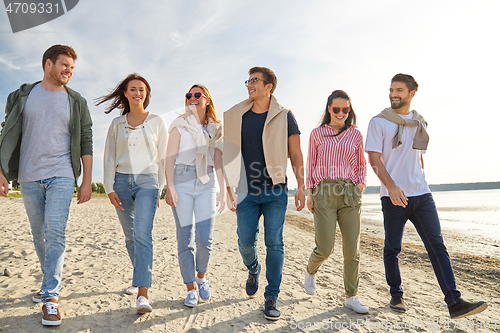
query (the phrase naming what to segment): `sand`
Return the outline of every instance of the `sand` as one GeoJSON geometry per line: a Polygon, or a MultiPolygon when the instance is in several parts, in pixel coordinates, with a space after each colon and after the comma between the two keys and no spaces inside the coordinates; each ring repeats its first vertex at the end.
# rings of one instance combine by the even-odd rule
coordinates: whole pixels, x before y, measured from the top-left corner
{"type": "MultiPolygon", "coordinates": [[[[11,276],[0,276],[0,332],[34,332],[55,330],[65,332],[296,332],[361,332],[396,331],[397,326],[406,332],[441,331],[452,331],[454,326],[462,332],[476,331],[471,326],[483,325],[482,332],[500,332],[499,258],[450,251],[457,278],[457,285],[466,300],[486,300],[489,305],[487,310],[466,320],[451,322],[439,287],[423,248],[415,243],[405,244],[401,258],[401,267],[408,310],[405,314],[395,313],[388,308],[389,294],[384,275],[381,234],[369,225],[363,225],[359,296],[370,309],[370,313],[366,315],[357,314],[343,306],[343,291],[341,237],[337,237],[334,253],[317,274],[318,290],[315,296],[307,295],[303,288],[304,269],[314,244],[314,232],[310,217],[304,214],[289,213],[285,223],[284,238],[286,252],[280,296],[277,304],[283,315],[277,323],[266,320],[263,316],[265,269],[261,277],[261,285],[255,299],[248,299],[244,290],[247,274],[237,247],[235,213],[226,211],[216,218],[213,254],[208,275],[213,297],[192,309],[183,306],[186,289],[182,282],[177,259],[175,228],[170,208],[162,201],[156,217],[153,233],[154,245],[153,284],[149,292],[149,299],[154,312],[139,316],[135,310],[135,296],[125,295],[124,291],[131,283],[132,267],[125,249],[123,234],[114,209],[107,199],[94,199],[80,206],[73,201],[67,228],[66,255],[60,302],[60,307],[63,320],[60,327],[48,328],[41,326],[41,305],[31,302],[31,295],[39,290],[42,277],[22,200],[17,198],[0,198],[2,221],[0,225],[0,273],[9,268],[11,276]]],[[[259,256],[264,263],[265,250],[262,233],[259,242],[259,256]]]]}

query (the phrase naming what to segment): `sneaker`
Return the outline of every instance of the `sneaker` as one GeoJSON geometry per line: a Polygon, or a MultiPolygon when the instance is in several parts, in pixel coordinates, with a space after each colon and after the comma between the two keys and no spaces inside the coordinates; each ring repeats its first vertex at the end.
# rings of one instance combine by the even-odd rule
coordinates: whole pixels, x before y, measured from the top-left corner
{"type": "Polygon", "coordinates": [[[185,301],[184,302],[185,306],[190,307],[196,307],[198,302],[198,293],[196,289],[194,289],[187,292],[185,301]]]}
{"type": "Polygon", "coordinates": [[[253,298],[257,292],[258,291],[258,287],[260,271],[260,266],[259,269],[256,274],[249,273],[248,278],[246,284],[246,292],[249,298],[253,298]]]}
{"type": "Polygon", "coordinates": [[[403,297],[401,296],[392,296],[390,302],[390,309],[391,307],[394,311],[402,313],[406,312],[406,306],[403,300],[403,297]]]}
{"type": "Polygon", "coordinates": [[[281,314],[279,310],[276,309],[276,300],[275,300],[271,298],[267,298],[265,301],[265,306],[264,315],[266,319],[275,321],[279,319],[281,314]]]}
{"type": "Polygon", "coordinates": [[[306,270],[305,274],[304,287],[306,291],[308,294],[313,295],[316,293],[316,276],[314,275],[310,275],[306,270]]]}
{"type": "Polygon", "coordinates": [[[134,295],[138,293],[138,287],[131,286],[129,287],[125,290],[125,294],[130,295],[134,295]]]}
{"type": "Polygon", "coordinates": [[[353,296],[349,298],[345,297],[345,307],[349,308],[360,314],[365,314],[369,312],[369,308],[365,306],[361,300],[357,297],[353,296]]]}
{"type": "Polygon", "coordinates": [[[453,306],[449,308],[449,311],[451,319],[457,319],[472,315],[477,314],[485,310],[489,306],[483,301],[473,303],[467,302],[462,299],[460,299],[458,303],[453,306]]]}
{"type": "Polygon", "coordinates": [[[55,298],[50,298],[45,301],[42,307],[43,316],[42,319],[42,324],[48,326],[57,326],[61,324],[61,315],[60,315],[58,302],[55,298]]]}
{"type": "Polygon", "coordinates": [[[136,301],[137,313],[140,314],[148,313],[152,311],[152,307],[150,306],[147,298],[143,296],[139,296],[136,301]]]}
{"type": "Polygon", "coordinates": [[[200,282],[202,283],[197,282],[199,295],[201,299],[205,301],[209,299],[211,296],[211,292],[209,286],[209,281],[205,280],[205,281],[200,282]]]}
{"type": "Polygon", "coordinates": [[[38,303],[42,302],[42,297],[43,291],[41,290],[32,296],[32,300],[34,303],[38,303]]]}

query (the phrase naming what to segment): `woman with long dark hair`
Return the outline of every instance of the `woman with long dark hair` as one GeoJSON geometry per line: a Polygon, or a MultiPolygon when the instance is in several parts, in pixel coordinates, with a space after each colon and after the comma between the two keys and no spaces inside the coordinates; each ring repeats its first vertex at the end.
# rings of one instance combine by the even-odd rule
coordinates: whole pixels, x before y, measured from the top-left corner
{"type": "Polygon", "coordinates": [[[178,257],[181,274],[188,291],[184,303],[187,307],[195,307],[198,302],[198,296],[203,300],[208,300],[211,295],[209,284],[205,276],[207,272],[212,250],[215,215],[215,208],[219,205],[219,213],[225,208],[225,185],[222,167],[222,129],[211,94],[206,87],[200,84],[194,84],[185,96],[185,113],[174,120],[170,127],[167,150],[166,169],[167,186],[166,201],[172,208],[176,224],[178,248],[178,257]],[[216,173],[219,187],[219,193],[216,198],[215,178],[216,173]]]}
{"type": "Polygon", "coordinates": [[[355,126],[356,118],[350,98],[343,90],[335,90],[328,98],[321,125],[311,132],[307,165],[307,196],[306,205],[314,216],[316,246],[311,254],[306,270],[304,286],[307,293],[316,294],[316,274],[320,266],[333,253],[337,220],[341,231],[343,243],[344,267],[345,306],[352,309],[358,313],[367,313],[369,310],[357,296],[359,281],[359,256],[361,197],[365,187],[366,171],[366,162],[364,157],[363,140],[361,133],[355,126]]]}
{"type": "Polygon", "coordinates": [[[105,112],[108,113],[117,108],[122,110],[121,115],[113,119],[108,131],[104,154],[104,187],[111,203],[115,208],[125,236],[126,247],[134,269],[132,286],[125,290],[127,294],[137,294],[136,304],[138,313],[145,313],[153,311],[148,301],[147,289],[151,286],[153,255],[152,228],[156,209],[159,203],[159,189],[163,187],[165,180],[165,161],[167,134],[167,129],[163,118],[157,115],[149,113],[146,109],[150,100],[150,85],[144,78],[136,74],[131,74],[116,87],[111,93],[98,99],[96,105],[111,101],[105,112]]]}

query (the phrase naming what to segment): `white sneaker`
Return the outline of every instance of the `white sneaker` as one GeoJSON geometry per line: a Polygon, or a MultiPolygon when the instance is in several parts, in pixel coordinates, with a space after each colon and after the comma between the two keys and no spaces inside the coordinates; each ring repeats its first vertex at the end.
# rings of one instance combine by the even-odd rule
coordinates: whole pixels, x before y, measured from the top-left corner
{"type": "Polygon", "coordinates": [[[125,294],[130,295],[134,295],[138,293],[138,287],[131,286],[129,287],[125,290],[125,294]]]}
{"type": "Polygon", "coordinates": [[[184,304],[188,307],[196,307],[198,302],[198,293],[196,289],[191,289],[193,290],[188,291],[186,295],[186,298],[184,304]]]}
{"type": "Polygon", "coordinates": [[[305,274],[305,276],[304,287],[307,293],[313,295],[316,293],[316,276],[314,275],[310,275],[306,269],[305,274]]]}
{"type": "Polygon", "coordinates": [[[141,296],[136,300],[137,312],[137,313],[141,314],[148,313],[152,311],[152,307],[149,304],[148,299],[143,296],[141,296]]]}
{"type": "Polygon", "coordinates": [[[360,314],[365,314],[369,312],[369,308],[365,306],[361,300],[358,297],[354,296],[349,298],[345,297],[345,307],[352,309],[356,312],[360,314]]]}

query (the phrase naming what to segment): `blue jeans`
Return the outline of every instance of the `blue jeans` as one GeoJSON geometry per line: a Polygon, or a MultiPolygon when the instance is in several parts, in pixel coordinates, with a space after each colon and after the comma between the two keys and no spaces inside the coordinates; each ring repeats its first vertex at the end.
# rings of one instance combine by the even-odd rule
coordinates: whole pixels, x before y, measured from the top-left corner
{"type": "Polygon", "coordinates": [[[408,198],[408,204],[405,208],[393,205],[389,197],[382,197],[381,199],[384,218],[385,240],[384,251],[384,261],[386,277],[387,282],[390,287],[390,292],[392,296],[402,296],[401,279],[398,260],[398,255],[401,250],[402,240],[405,223],[408,219],[413,223],[418,233],[424,244],[436,276],[441,289],[445,297],[444,299],[449,307],[453,306],[460,300],[461,294],[456,288],[455,279],[449,256],[442,237],[440,223],[436,208],[431,192],[423,195],[408,198]]]}
{"type": "Polygon", "coordinates": [[[174,185],[178,196],[177,207],[172,207],[174,217],[176,225],[178,248],[178,257],[181,274],[185,284],[191,284],[195,282],[195,272],[202,273],[207,273],[212,251],[215,214],[215,184],[213,167],[208,166],[208,172],[209,180],[205,185],[197,178],[196,167],[180,164],[175,166],[174,179],[174,185]],[[196,242],[196,256],[194,247],[196,242]]]}
{"type": "Polygon", "coordinates": [[[152,233],[154,218],[157,207],[159,191],[157,175],[153,174],[137,174],[139,175],[115,173],[114,190],[121,202],[124,210],[116,209],[118,217],[125,235],[125,239],[126,247],[134,269],[132,285],[138,287],[150,287],[152,278],[153,250],[153,246],[152,233]]]}
{"type": "Polygon", "coordinates": [[[26,211],[30,224],[35,248],[41,267],[43,275],[43,279],[41,289],[43,292],[42,297],[42,301],[52,298],[58,299],[61,286],[62,272],[65,254],[65,234],[69,210],[75,186],[75,180],[70,178],[60,177],[55,177],[47,179],[19,183],[26,211]]]}
{"type": "Polygon", "coordinates": [[[250,193],[242,194],[237,196],[245,195],[245,199],[238,203],[236,212],[237,216],[237,230],[239,250],[242,256],[244,264],[246,265],[250,273],[256,273],[260,268],[257,256],[257,238],[259,230],[259,220],[262,214],[264,217],[264,225],[266,252],[266,276],[268,284],[265,289],[264,297],[267,298],[277,299],[279,294],[283,268],[284,256],[283,229],[288,200],[287,192],[286,188],[278,188],[278,189],[262,191],[258,194],[250,193]]]}

